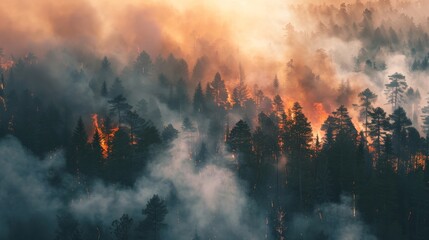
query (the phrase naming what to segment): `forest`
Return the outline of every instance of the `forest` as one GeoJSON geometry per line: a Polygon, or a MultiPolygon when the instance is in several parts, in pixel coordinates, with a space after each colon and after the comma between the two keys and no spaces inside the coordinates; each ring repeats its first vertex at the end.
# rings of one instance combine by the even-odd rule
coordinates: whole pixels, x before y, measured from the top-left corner
{"type": "MultiPolygon", "coordinates": [[[[290,15],[296,19],[279,30],[286,48],[280,62],[248,57],[231,46],[228,37],[212,42],[202,37],[190,48],[163,40],[163,50],[158,52],[150,44],[129,54],[112,47],[97,52],[79,43],[87,36],[81,32],[65,35],[66,40],[76,34],[83,34],[77,43],[61,40],[59,45],[22,50],[2,35],[13,31],[0,24],[0,43],[5,46],[0,53],[0,239],[102,240],[228,239],[428,239],[429,232],[429,100],[425,100],[429,65],[429,16],[423,14],[423,22],[419,22],[418,1],[411,4],[389,1],[351,1],[332,5],[312,3],[290,6],[290,15]]],[[[157,6],[142,7],[159,15],[157,6]]],[[[275,60],[276,54],[263,51],[264,55],[275,60]]],[[[166,19],[165,27],[173,23],[166,19]]],[[[155,23],[139,19],[149,25],[155,23]]]]}

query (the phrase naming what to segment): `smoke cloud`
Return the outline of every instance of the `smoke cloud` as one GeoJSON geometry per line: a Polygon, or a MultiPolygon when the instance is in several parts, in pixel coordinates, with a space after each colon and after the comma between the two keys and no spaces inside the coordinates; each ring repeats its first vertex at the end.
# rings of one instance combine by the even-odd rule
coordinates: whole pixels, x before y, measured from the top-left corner
{"type": "MultiPolygon", "coordinates": [[[[231,160],[218,158],[200,170],[196,169],[193,161],[189,155],[193,138],[184,134],[172,144],[174,144],[170,151],[157,157],[148,169],[148,173],[139,179],[133,188],[124,188],[99,182],[89,183],[79,182],[63,172],[64,162],[61,152],[54,153],[43,160],[38,159],[24,149],[14,137],[7,137],[0,142],[1,163],[2,189],[0,204],[3,217],[0,223],[0,237],[4,239],[22,239],[29,238],[52,239],[57,226],[56,217],[60,210],[71,212],[81,223],[102,224],[109,227],[113,220],[118,218],[124,213],[128,213],[138,222],[144,218],[141,211],[152,196],[156,193],[166,200],[169,212],[167,216],[168,234],[167,239],[191,239],[196,231],[201,236],[214,237],[222,239],[229,238],[259,239],[264,237],[267,231],[264,216],[258,212],[257,208],[247,196],[242,185],[230,168],[231,160]],[[71,197],[64,194],[73,188],[76,194],[71,197]]],[[[95,228],[89,230],[95,232],[95,228]]]]}

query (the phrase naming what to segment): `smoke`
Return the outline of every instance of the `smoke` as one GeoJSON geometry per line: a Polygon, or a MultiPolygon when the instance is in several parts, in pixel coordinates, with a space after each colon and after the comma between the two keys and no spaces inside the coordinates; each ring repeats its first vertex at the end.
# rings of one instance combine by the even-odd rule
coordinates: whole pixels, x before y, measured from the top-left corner
{"type": "Polygon", "coordinates": [[[0,194],[0,201],[2,217],[0,221],[0,238],[5,239],[26,239],[30,238],[47,239],[52,238],[52,231],[46,231],[56,225],[55,218],[56,211],[62,206],[60,191],[50,186],[49,181],[53,176],[49,173],[53,173],[62,168],[64,164],[64,160],[61,152],[54,153],[45,159],[41,160],[33,157],[31,153],[27,152],[15,138],[11,137],[6,137],[0,141],[0,149],[1,177],[0,186],[2,190],[0,194]]]}
{"type": "Polygon", "coordinates": [[[51,154],[44,160],[37,159],[24,149],[14,137],[7,137],[0,142],[0,153],[4,156],[0,159],[2,180],[0,185],[3,189],[0,198],[2,217],[0,224],[0,238],[5,239],[24,239],[30,237],[44,239],[53,238],[56,227],[56,216],[60,210],[68,210],[79,220],[82,226],[101,222],[107,227],[124,213],[130,214],[136,222],[143,220],[142,210],[153,195],[157,194],[166,200],[169,212],[166,218],[168,239],[190,239],[196,231],[201,236],[214,237],[225,239],[230,237],[247,239],[262,238],[266,235],[265,218],[259,214],[257,208],[247,196],[242,185],[230,168],[234,164],[226,158],[217,158],[207,164],[204,168],[197,170],[190,154],[195,137],[188,134],[181,134],[169,151],[156,157],[146,173],[138,180],[133,188],[124,188],[113,185],[107,185],[98,181],[91,183],[78,182],[63,172],[64,160],[61,152],[51,154]],[[74,190],[73,196],[67,195],[74,190]]]}
{"type": "Polygon", "coordinates": [[[294,218],[290,227],[292,236],[303,239],[316,239],[320,238],[325,239],[331,239],[335,240],[340,239],[354,240],[361,239],[375,240],[377,238],[372,235],[368,228],[354,212],[351,198],[347,196],[342,196],[340,203],[326,203],[316,207],[311,216],[305,216],[301,215],[294,218]]]}
{"type": "MultiPolygon", "coordinates": [[[[277,74],[280,81],[279,93],[286,102],[300,101],[311,122],[320,127],[320,117],[315,113],[315,106],[321,106],[325,116],[342,103],[348,106],[357,102],[356,94],[367,87],[380,94],[379,105],[383,105],[382,91],[388,75],[403,70],[415,89],[427,87],[422,74],[406,71],[415,57],[426,55],[428,26],[424,10],[428,3],[421,1],[335,1],[308,0],[297,4],[292,1],[251,1],[180,1],[148,1],[128,0],[119,2],[87,0],[81,0],[64,3],[48,0],[37,1],[20,0],[7,2],[0,12],[0,45],[4,50],[5,56],[21,56],[29,52],[34,52],[43,59],[46,54],[60,52],[70,58],[66,63],[76,68],[90,69],[105,55],[112,59],[116,69],[121,70],[136,58],[142,50],[148,52],[154,62],[158,56],[166,56],[171,53],[187,62],[186,76],[192,76],[191,92],[198,81],[206,82],[212,79],[215,72],[220,71],[230,89],[238,84],[240,63],[245,70],[248,86],[258,85],[267,95],[273,95],[272,80],[277,74]],[[390,59],[398,55],[406,56],[403,66],[399,67],[390,59]],[[348,89],[344,92],[343,83],[347,83],[348,89]]],[[[138,84],[131,83],[131,79],[125,79],[130,89],[136,89],[138,84]]],[[[51,86],[57,84],[64,85],[61,81],[49,81],[51,86]]],[[[58,74],[53,74],[53,79],[63,78],[58,74]]],[[[94,74],[89,71],[87,82],[94,74]]],[[[52,70],[57,69],[57,64],[52,64],[52,70]]],[[[83,98],[81,102],[94,102],[83,98]]],[[[131,90],[131,96],[139,94],[131,90]]]]}

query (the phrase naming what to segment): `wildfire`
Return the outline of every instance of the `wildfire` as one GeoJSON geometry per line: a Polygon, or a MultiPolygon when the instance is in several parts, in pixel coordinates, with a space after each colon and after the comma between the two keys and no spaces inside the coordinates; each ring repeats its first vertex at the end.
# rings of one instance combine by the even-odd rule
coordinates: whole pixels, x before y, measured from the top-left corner
{"type": "Polygon", "coordinates": [[[120,128],[116,127],[111,129],[110,128],[108,133],[106,133],[102,130],[105,129],[105,128],[103,119],[99,120],[98,115],[99,114],[94,114],[91,116],[94,128],[97,132],[100,137],[100,144],[103,150],[103,157],[107,159],[109,152],[109,141],[113,138],[115,134],[119,129],[120,128]]]}
{"type": "Polygon", "coordinates": [[[318,130],[320,129],[323,123],[328,117],[329,114],[326,112],[324,107],[322,103],[318,102],[314,103],[313,104],[313,112],[310,116],[311,121],[313,126],[313,130],[316,130],[320,137],[321,137],[320,132],[317,131],[318,130]]]}

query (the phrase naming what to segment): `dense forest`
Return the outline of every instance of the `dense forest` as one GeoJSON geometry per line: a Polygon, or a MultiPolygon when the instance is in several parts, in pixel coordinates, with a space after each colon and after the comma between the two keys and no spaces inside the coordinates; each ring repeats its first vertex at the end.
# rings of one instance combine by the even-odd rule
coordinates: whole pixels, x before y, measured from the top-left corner
{"type": "Polygon", "coordinates": [[[31,52],[7,56],[11,51],[4,47],[0,54],[0,239],[53,239],[58,240],[115,239],[119,240],[138,239],[405,239],[428,239],[429,232],[429,100],[425,104],[427,71],[429,67],[429,22],[419,25],[405,12],[399,12],[404,3],[393,6],[389,1],[363,2],[336,5],[316,4],[292,6],[293,14],[303,16],[294,25],[287,24],[282,34],[291,49],[278,72],[258,62],[269,74],[256,74],[255,63],[225,53],[209,50],[193,59],[177,52],[153,54],[151,48],[119,58],[115,51],[99,53],[67,47],[50,49],[39,55],[31,52]],[[360,42],[358,49],[339,54],[322,48],[326,40],[336,42],[340,51],[344,43],[360,42]],[[299,25],[309,23],[315,28],[306,32],[299,30],[299,25]],[[315,40],[316,50],[304,45],[315,40]],[[391,59],[402,59],[403,67],[391,59]],[[340,60],[346,53],[351,60],[340,60]]]}

